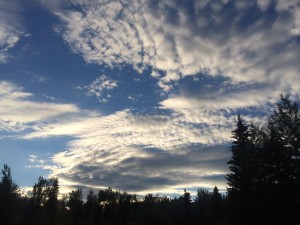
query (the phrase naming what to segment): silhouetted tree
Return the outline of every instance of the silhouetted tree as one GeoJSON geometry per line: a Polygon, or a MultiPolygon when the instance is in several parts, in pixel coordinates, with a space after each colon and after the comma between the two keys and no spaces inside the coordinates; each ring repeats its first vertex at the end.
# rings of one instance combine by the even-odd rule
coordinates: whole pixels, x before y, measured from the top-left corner
{"type": "Polygon", "coordinates": [[[192,223],[191,212],[191,197],[189,192],[187,192],[184,188],[184,192],[183,196],[180,196],[179,200],[181,204],[181,224],[184,225],[190,225],[192,223]]]}
{"type": "Polygon", "coordinates": [[[47,221],[49,225],[50,225],[54,224],[56,219],[58,207],[58,195],[59,191],[58,180],[57,178],[51,178],[46,180],[45,197],[45,202],[44,206],[46,211],[47,217],[47,221]]]}
{"type": "Polygon", "coordinates": [[[211,223],[212,222],[212,218],[211,199],[212,197],[210,192],[208,190],[204,189],[198,189],[197,192],[196,199],[195,197],[196,213],[196,220],[197,220],[199,224],[207,223],[211,223]]]}
{"type": "Polygon", "coordinates": [[[11,168],[7,165],[5,164],[3,169],[2,170],[2,177],[0,183],[0,218],[2,222],[1,223],[8,225],[13,224],[15,223],[16,215],[17,217],[16,207],[17,201],[19,197],[18,186],[13,180],[11,174],[11,168]]]}
{"type": "Polygon", "coordinates": [[[220,214],[221,206],[222,197],[220,193],[219,192],[218,188],[215,186],[211,195],[212,203],[212,208],[213,216],[215,223],[218,219],[220,214]]]}
{"type": "Polygon", "coordinates": [[[38,181],[33,187],[32,195],[31,199],[32,205],[35,207],[33,208],[38,208],[45,204],[46,200],[46,192],[45,194],[46,184],[47,180],[40,176],[38,179],[38,181]]]}
{"type": "Polygon", "coordinates": [[[59,204],[58,197],[59,189],[58,182],[58,178],[51,178],[47,179],[40,176],[37,183],[33,187],[31,194],[32,195],[30,199],[28,208],[26,218],[27,223],[34,224],[55,224],[59,204]]]}
{"type": "Polygon", "coordinates": [[[294,224],[298,224],[297,214],[300,210],[300,179],[299,175],[300,171],[300,118],[297,104],[290,101],[288,97],[281,96],[281,100],[277,105],[277,109],[270,118],[267,126],[261,129],[254,126],[245,124],[241,117],[238,116],[237,127],[233,132],[233,136],[234,140],[231,147],[232,157],[228,164],[231,173],[226,176],[229,184],[228,195],[231,203],[234,219],[237,224],[262,224],[267,225],[294,224]]]}
{"type": "Polygon", "coordinates": [[[67,205],[69,207],[70,213],[72,219],[72,223],[75,224],[80,224],[81,221],[83,216],[83,195],[82,190],[78,188],[78,189],[74,191],[74,190],[69,193],[67,205]]]}
{"type": "Polygon", "coordinates": [[[300,175],[299,177],[300,169],[300,118],[298,108],[298,104],[291,102],[288,96],[285,97],[281,96],[281,100],[277,105],[277,109],[270,118],[268,125],[268,138],[265,143],[264,154],[264,159],[265,163],[263,169],[263,173],[266,177],[265,181],[265,185],[268,189],[267,201],[269,204],[269,209],[268,213],[270,219],[265,223],[272,224],[281,224],[285,223],[290,224],[298,224],[297,215],[300,209],[300,175]],[[274,196],[278,196],[275,199],[274,196]]]}
{"type": "Polygon", "coordinates": [[[258,155],[257,150],[253,142],[253,138],[251,130],[253,127],[246,124],[242,118],[239,115],[238,118],[236,128],[232,133],[233,141],[231,149],[232,153],[232,157],[228,163],[230,172],[226,177],[228,181],[229,186],[228,191],[228,195],[231,202],[233,218],[239,224],[251,224],[252,222],[250,217],[253,210],[254,205],[252,197],[258,172],[257,168],[258,164],[258,155]]]}
{"type": "Polygon", "coordinates": [[[100,224],[100,219],[102,212],[101,208],[97,195],[95,195],[93,190],[90,190],[87,196],[87,198],[86,205],[85,203],[88,218],[94,225],[100,224]]]}
{"type": "Polygon", "coordinates": [[[118,212],[118,219],[119,217],[118,223],[122,224],[126,224],[129,219],[130,219],[131,205],[135,203],[136,201],[136,196],[134,195],[127,194],[126,192],[120,193],[119,191],[118,198],[117,210],[118,212]]]}

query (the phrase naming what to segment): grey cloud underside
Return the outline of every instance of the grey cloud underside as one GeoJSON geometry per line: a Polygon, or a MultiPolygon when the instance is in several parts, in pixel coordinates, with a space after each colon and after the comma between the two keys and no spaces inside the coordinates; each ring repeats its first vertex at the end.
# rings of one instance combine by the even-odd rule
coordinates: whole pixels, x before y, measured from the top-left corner
{"type": "Polygon", "coordinates": [[[51,175],[81,185],[102,187],[110,186],[124,190],[133,190],[141,193],[158,191],[171,193],[175,191],[176,186],[190,188],[195,186],[208,187],[216,185],[224,188],[224,183],[213,179],[216,174],[226,174],[226,162],[229,157],[228,146],[224,146],[229,140],[231,125],[227,118],[220,115],[209,114],[197,109],[173,113],[169,115],[134,115],[128,110],[119,112],[106,116],[94,116],[90,118],[80,118],[73,120],[46,125],[46,124],[23,138],[44,138],[54,136],[67,135],[76,138],[69,142],[66,151],[55,154],[52,159],[54,165],[51,169],[51,175]],[[206,178],[201,181],[201,177],[206,178]]]}
{"type": "MultiPolygon", "coordinates": [[[[169,195],[182,195],[186,188],[194,197],[196,194],[196,190],[201,188],[208,189],[212,189],[213,186],[198,186],[198,185],[187,188],[185,184],[183,184],[175,189],[174,190],[164,191],[162,188],[161,182],[155,182],[155,184],[151,183],[149,185],[143,183],[146,179],[142,178],[138,181],[133,177],[132,185],[126,186],[128,188],[124,190],[124,185],[120,185],[120,187],[114,189],[122,191],[126,191],[128,194],[128,189],[130,194],[137,194],[138,197],[143,197],[144,195],[149,193],[154,194],[158,194],[162,196],[169,195]],[[148,190],[148,187],[157,188],[157,189],[148,190]],[[144,189],[146,192],[139,192],[144,189]]],[[[225,179],[224,178],[224,173],[219,175],[211,175],[198,177],[194,178],[196,179],[210,183],[210,184],[219,185],[219,190],[225,191],[227,189],[218,184],[223,184],[225,179]]],[[[104,187],[100,188],[95,187],[101,182],[94,182],[94,186],[89,186],[81,184],[67,186],[72,190],[79,188],[83,191],[83,196],[87,196],[90,190],[94,190],[94,194],[101,189],[104,189],[104,187]]],[[[79,178],[75,178],[74,176],[74,181],[82,180],[79,178]]],[[[124,183],[127,183],[129,177],[126,178],[124,183]]],[[[89,180],[85,180],[85,182],[90,182],[89,180]]],[[[102,178],[100,176],[99,180],[102,178]]],[[[173,183],[169,182],[171,185],[173,183]]],[[[163,180],[165,179],[160,179],[163,180]]]]}
{"type": "Polygon", "coordinates": [[[152,190],[161,190],[169,187],[175,186],[183,188],[188,188],[197,184],[208,187],[207,183],[221,184],[224,183],[224,176],[227,170],[226,163],[229,157],[229,151],[227,147],[221,146],[215,146],[214,148],[200,147],[202,146],[194,147],[190,150],[186,149],[187,153],[180,155],[174,155],[160,152],[159,150],[149,150],[141,148],[139,150],[149,153],[148,157],[144,158],[138,156],[127,158],[120,162],[116,165],[112,166],[98,164],[92,165],[85,163],[72,168],[72,174],[65,175],[60,173],[59,177],[83,184],[87,184],[93,187],[110,186],[118,189],[142,193],[152,190]],[[219,171],[219,174],[210,174],[210,171],[219,171]]]}

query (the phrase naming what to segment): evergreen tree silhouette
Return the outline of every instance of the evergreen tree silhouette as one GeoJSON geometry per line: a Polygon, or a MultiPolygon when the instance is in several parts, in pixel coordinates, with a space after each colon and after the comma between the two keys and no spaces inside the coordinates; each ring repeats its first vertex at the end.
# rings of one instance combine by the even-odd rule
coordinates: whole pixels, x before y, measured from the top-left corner
{"type": "Polygon", "coordinates": [[[254,223],[256,215],[254,213],[256,209],[257,205],[256,195],[260,170],[260,166],[261,161],[260,159],[261,149],[257,146],[261,146],[261,137],[254,136],[259,134],[259,133],[255,126],[246,124],[242,118],[239,115],[236,125],[236,129],[232,133],[233,140],[231,148],[232,156],[228,163],[230,172],[226,177],[229,186],[228,191],[228,196],[231,203],[231,207],[232,217],[235,223],[245,225],[254,223]]]}
{"type": "Polygon", "coordinates": [[[231,203],[233,215],[233,221],[237,224],[256,224],[273,225],[288,224],[295,225],[299,223],[297,215],[300,210],[300,179],[299,175],[300,171],[300,118],[297,104],[290,101],[289,97],[285,97],[281,96],[281,100],[277,105],[277,109],[270,118],[267,126],[261,129],[254,126],[245,124],[241,117],[238,117],[237,126],[233,133],[234,140],[231,147],[232,157],[228,164],[231,173],[226,176],[229,185],[228,192],[228,196],[231,203]]]}
{"type": "Polygon", "coordinates": [[[212,217],[213,217],[212,213],[213,214],[211,206],[212,205],[211,203],[212,195],[208,190],[204,189],[198,189],[197,192],[196,199],[195,197],[196,213],[196,220],[201,224],[208,223],[212,223],[213,221],[212,217]]]}
{"type": "Polygon", "coordinates": [[[189,192],[187,192],[184,188],[184,194],[181,196],[180,196],[179,200],[181,204],[181,224],[184,225],[190,225],[192,224],[192,220],[191,215],[192,217],[191,208],[191,197],[189,192]]]}
{"type": "Polygon", "coordinates": [[[218,219],[220,215],[221,205],[222,197],[220,193],[219,192],[218,188],[215,186],[211,195],[212,207],[213,217],[215,222],[217,222],[218,219]]]}
{"type": "Polygon", "coordinates": [[[50,178],[46,180],[46,185],[45,194],[46,200],[44,206],[46,211],[47,217],[47,221],[48,225],[56,224],[55,223],[57,215],[58,207],[58,196],[59,190],[58,179],[56,178],[50,178]]]}
{"type": "Polygon", "coordinates": [[[5,164],[2,170],[2,177],[0,183],[0,218],[3,224],[10,225],[15,223],[16,211],[16,204],[19,197],[20,197],[18,191],[18,186],[13,180],[11,174],[11,168],[7,165],[5,164]]]}

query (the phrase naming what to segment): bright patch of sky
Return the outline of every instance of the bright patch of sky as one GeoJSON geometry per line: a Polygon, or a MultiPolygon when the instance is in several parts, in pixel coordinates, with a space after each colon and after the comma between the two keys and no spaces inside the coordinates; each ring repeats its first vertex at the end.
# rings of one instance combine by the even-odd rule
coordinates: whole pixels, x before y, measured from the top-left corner
{"type": "Polygon", "coordinates": [[[20,186],[32,186],[39,175],[59,177],[63,191],[79,186],[85,189],[92,188],[111,187],[141,194],[149,193],[180,194],[184,188],[195,191],[197,187],[211,188],[216,185],[225,191],[226,183],[224,177],[228,171],[227,164],[230,154],[231,131],[237,114],[242,114],[246,120],[259,125],[265,122],[280,94],[290,94],[294,100],[299,100],[300,42],[300,0],[248,0],[242,1],[224,0],[220,1],[210,0],[142,0],[136,1],[114,0],[46,0],[10,1],[0,0],[0,164],[8,163],[12,168],[13,175],[20,186]]]}

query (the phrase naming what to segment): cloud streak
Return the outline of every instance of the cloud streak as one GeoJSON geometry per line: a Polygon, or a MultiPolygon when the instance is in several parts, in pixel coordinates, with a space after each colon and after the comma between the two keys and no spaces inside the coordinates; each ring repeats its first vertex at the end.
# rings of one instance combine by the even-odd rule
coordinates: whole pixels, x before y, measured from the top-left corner
{"type": "Polygon", "coordinates": [[[65,104],[46,102],[41,102],[32,100],[34,96],[32,93],[26,92],[23,89],[23,88],[13,83],[6,81],[0,81],[0,121],[1,130],[5,130],[7,131],[12,130],[19,131],[24,129],[27,127],[26,124],[49,121],[50,120],[56,120],[65,115],[79,112],[79,109],[75,105],[69,104],[65,104]]]}

